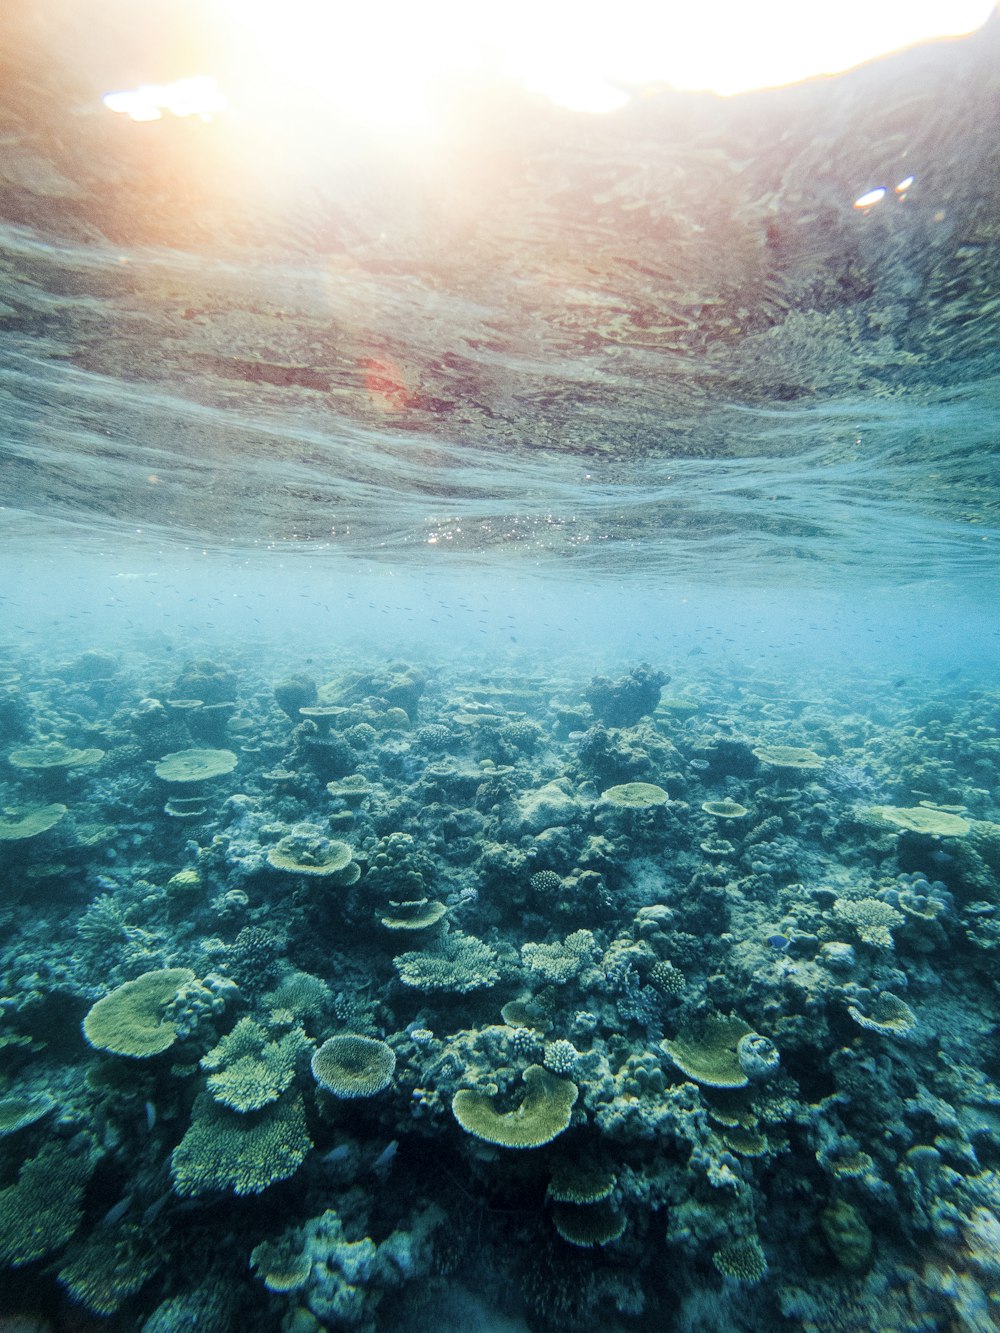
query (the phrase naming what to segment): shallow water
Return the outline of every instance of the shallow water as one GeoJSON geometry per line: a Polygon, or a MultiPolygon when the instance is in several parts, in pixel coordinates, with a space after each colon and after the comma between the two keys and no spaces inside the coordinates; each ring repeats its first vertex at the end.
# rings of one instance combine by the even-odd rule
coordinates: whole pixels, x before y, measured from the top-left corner
{"type": "Polygon", "coordinates": [[[725,101],[652,90],[610,118],[577,117],[504,89],[478,90],[446,151],[406,157],[330,122],[290,142],[264,125],[120,124],[98,105],[129,44],[65,6],[62,44],[37,16],[11,20],[0,103],[0,928],[0,1325],[52,1330],[524,1330],[992,1329],[999,1319],[1000,1077],[996,1054],[1000,823],[995,146],[999,26],[812,84],[725,101]],[[866,210],[852,202],[879,183],[890,195],[866,210]]]}

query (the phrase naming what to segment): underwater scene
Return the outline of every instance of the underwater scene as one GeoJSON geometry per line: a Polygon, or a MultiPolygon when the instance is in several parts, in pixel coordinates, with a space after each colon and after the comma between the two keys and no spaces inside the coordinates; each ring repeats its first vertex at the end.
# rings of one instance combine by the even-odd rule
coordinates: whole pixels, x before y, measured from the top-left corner
{"type": "Polygon", "coordinates": [[[0,1333],[753,1333],[990,1333],[1000,1318],[1000,19],[817,79],[725,96],[650,83],[583,110],[502,74],[439,80],[422,134],[397,137],[286,74],[252,98],[244,49],[202,22],[211,5],[51,0],[0,18],[0,1333]],[[179,94],[114,92],[178,75],[218,75],[179,94]]]}

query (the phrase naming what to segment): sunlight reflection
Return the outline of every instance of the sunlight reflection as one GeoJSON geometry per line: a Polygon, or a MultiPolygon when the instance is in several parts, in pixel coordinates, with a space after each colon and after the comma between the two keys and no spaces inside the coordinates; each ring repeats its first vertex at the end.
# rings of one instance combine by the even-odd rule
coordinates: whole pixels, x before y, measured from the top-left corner
{"type": "Polygon", "coordinates": [[[178,117],[197,116],[206,121],[227,107],[227,100],[218,87],[217,80],[211,76],[195,76],[179,79],[168,84],[144,84],[133,90],[108,93],[102,99],[105,106],[114,112],[128,115],[133,121],[149,121],[161,119],[165,110],[178,117]]]}

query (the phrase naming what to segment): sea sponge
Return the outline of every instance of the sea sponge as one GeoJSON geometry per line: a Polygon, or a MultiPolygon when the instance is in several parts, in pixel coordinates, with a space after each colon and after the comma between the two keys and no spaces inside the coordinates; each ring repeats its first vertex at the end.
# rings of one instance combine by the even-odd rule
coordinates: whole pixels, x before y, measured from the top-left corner
{"type": "Polygon", "coordinates": [[[522,1074],[527,1091],[520,1105],[508,1112],[497,1111],[492,1098],[485,1093],[463,1088],[453,1095],[452,1109],[457,1121],[466,1132],[487,1142],[509,1148],[523,1149],[537,1147],[550,1142],[568,1127],[578,1094],[578,1086],[569,1079],[559,1077],[538,1065],[530,1065],[522,1074]]]}
{"type": "Polygon", "coordinates": [[[273,1183],[287,1179],[298,1169],[312,1145],[307,1132],[302,1097],[290,1090],[260,1111],[244,1114],[223,1106],[205,1092],[195,1099],[192,1123],[171,1155],[171,1172],[176,1193],[183,1197],[196,1196],[218,1190],[228,1190],[238,1195],[261,1193],[273,1183]]]}
{"type": "Polygon", "coordinates": [[[83,1032],[90,1045],[101,1050],[137,1058],[146,1058],[160,1053],[172,1046],[177,1038],[177,1025],[165,1016],[166,1007],[173,1001],[181,987],[195,981],[195,973],[189,968],[171,968],[150,971],[116,988],[92,1006],[83,1020],[83,1032]]]}
{"type": "Polygon", "coordinates": [[[664,1039],[660,1044],[661,1048],[686,1076],[707,1087],[733,1088],[746,1086],[749,1080],[740,1063],[738,1055],[738,1045],[741,1039],[754,1031],[742,1020],[734,1016],[711,1015],[706,1021],[701,1030],[695,1033],[683,1032],[673,1040],[664,1039]]]}
{"type": "Polygon", "coordinates": [[[350,1033],[336,1035],[326,1040],[313,1054],[311,1065],[313,1074],[320,1086],[338,1098],[349,1099],[373,1096],[389,1087],[395,1070],[396,1055],[384,1041],[350,1033]]]}
{"type": "Polygon", "coordinates": [[[227,774],[235,768],[238,761],[237,754],[227,749],[203,749],[193,748],[168,754],[156,764],[154,771],[162,780],[174,783],[188,783],[204,781],[227,774]]]}

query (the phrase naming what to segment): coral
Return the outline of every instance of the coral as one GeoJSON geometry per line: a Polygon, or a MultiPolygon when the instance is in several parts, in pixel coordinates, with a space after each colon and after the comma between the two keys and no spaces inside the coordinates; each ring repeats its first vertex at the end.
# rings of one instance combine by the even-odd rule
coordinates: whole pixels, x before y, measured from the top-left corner
{"type": "Polygon", "coordinates": [[[853,926],[862,942],[875,947],[893,948],[891,929],[902,924],[906,918],[890,904],[874,898],[843,899],[838,897],[833,906],[833,912],[837,918],[853,926]]]}
{"type": "Polygon", "coordinates": [[[547,982],[563,985],[575,978],[583,968],[592,961],[596,948],[596,943],[593,933],[588,930],[579,930],[570,934],[562,943],[542,944],[529,943],[522,946],[521,955],[525,967],[534,972],[547,982]]]}
{"type": "Polygon", "coordinates": [[[910,808],[879,805],[868,807],[866,813],[893,827],[927,836],[948,837],[959,837],[967,835],[972,827],[969,821],[954,813],[929,805],[923,804],[910,808]]]}
{"type": "Polygon", "coordinates": [[[58,1281],[74,1299],[94,1314],[105,1316],[115,1313],[126,1300],[142,1288],[165,1262],[166,1258],[158,1242],[160,1238],[149,1234],[137,1225],[125,1223],[110,1231],[105,1229],[92,1233],[82,1242],[72,1246],[58,1273],[58,1281]]]}
{"type": "Polygon", "coordinates": [[[749,1285],[759,1283],[767,1273],[767,1261],[759,1242],[755,1237],[749,1237],[725,1245],[713,1254],[712,1261],[719,1272],[727,1279],[749,1285]]]}
{"type": "Polygon", "coordinates": [[[452,1110],[461,1127],[471,1135],[502,1147],[521,1149],[537,1147],[550,1142],[568,1127],[578,1092],[577,1085],[568,1079],[559,1077],[538,1065],[530,1065],[522,1074],[527,1090],[521,1102],[515,1109],[505,1112],[498,1111],[491,1097],[478,1091],[460,1089],[452,1098],[452,1110]]]}
{"type": "Polygon", "coordinates": [[[335,1097],[345,1099],[372,1097],[390,1086],[396,1066],[396,1055],[385,1042],[356,1034],[344,1033],[327,1039],[313,1054],[311,1067],[318,1084],[335,1097]]]}
{"type": "Polygon", "coordinates": [[[705,801],[700,806],[704,812],[723,820],[741,820],[749,814],[748,809],[736,801],[726,798],[705,801]]]}
{"type": "Polygon", "coordinates": [[[626,810],[644,810],[668,804],[670,799],[667,792],[663,788],[651,783],[633,781],[628,783],[611,787],[602,793],[602,800],[612,806],[626,810]]]}
{"type": "Polygon", "coordinates": [[[167,754],[155,766],[154,771],[161,780],[172,783],[194,783],[206,781],[229,773],[237,766],[238,756],[228,749],[200,749],[194,748],[167,754]]]}
{"type": "Polygon", "coordinates": [[[774,1044],[767,1038],[754,1032],[741,1036],[736,1046],[737,1060],[742,1071],[750,1079],[761,1079],[771,1076],[780,1066],[780,1055],[774,1044]]]}
{"type": "Polygon", "coordinates": [[[643,717],[653,712],[660,700],[662,686],[671,679],[661,671],[656,671],[647,664],[642,664],[616,680],[601,676],[594,677],[584,695],[592,709],[595,717],[607,726],[618,727],[631,727],[643,717]]]}
{"type": "Polygon", "coordinates": [[[255,1269],[267,1288],[272,1292],[285,1293],[301,1289],[309,1278],[312,1262],[304,1250],[304,1238],[300,1230],[296,1228],[286,1233],[275,1242],[265,1241],[256,1246],[250,1256],[251,1267],[255,1269]]]}
{"type": "Polygon", "coordinates": [[[317,688],[315,682],[309,677],[302,674],[295,674],[276,683],[273,689],[274,699],[283,712],[293,721],[298,720],[299,710],[315,703],[317,699],[317,688]]]}
{"type": "Polygon", "coordinates": [[[27,1264],[62,1247],[69,1241],[82,1220],[84,1192],[95,1164],[94,1157],[87,1151],[69,1152],[64,1142],[48,1142],[37,1155],[23,1163],[16,1183],[0,1190],[0,1262],[16,1267],[27,1264]]]}
{"type": "Polygon", "coordinates": [[[664,996],[675,997],[683,992],[686,984],[684,973],[679,969],[673,966],[669,961],[659,960],[650,968],[649,977],[650,984],[664,996]]]}
{"type": "Polygon", "coordinates": [[[267,851],[267,860],[271,866],[284,872],[302,875],[328,877],[336,884],[349,885],[355,883],[360,876],[360,867],[353,860],[353,849],[342,841],[328,838],[318,826],[302,822],[267,851]]]}
{"type": "Polygon", "coordinates": [[[413,988],[426,991],[449,991],[461,993],[492,986],[499,980],[500,974],[496,966],[497,956],[494,950],[478,938],[459,931],[451,931],[443,934],[428,944],[424,950],[404,953],[392,959],[402,983],[413,988]]]}
{"type": "Polygon", "coordinates": [[[552,1211],[553,1224],[560,1237],[566,1242],[579,1248],[602,1247],[619,1239],[625,1233],[626,1219],[622,1211],[605,1202],[581,1205],[560,1202],[552,1211]]]}
{"type": "Polygon", "coordinates": [[[46,805],[26,808],[8,809],[0,816],[0,842],[8,842],[19,841],[34,837],[49,830],[62,820],[67,812],[67,807],[59,802],[46,805]]]}
{"type": "Polygon", "coordinates": [[[911,1009],[900,999],[889,991],[883,991],[878,996],[867,1014],[854,1005],[848,1006],[848,1012],[853,1020],[862,1028],[883,1035],[899,1037],[907,1037],[913,1032],[917,1025],[916,1017],[911,1009]]]}
{"type": "Polygon", "coordinates": [[[118,987],[93,1005],[84,1018],[83,1029],[87,1041],[97,1049],[136,1058],[146,1058],[163,1052],[173,1045],[178,1036],[176,1024],[165,1017],[165,1008],[175,998],[180,987],[195,980],[195,973],[187,968],[171,968],[150,971],[118,987]]]}
{"type": "Polygon", "coordinates": [[[182,1197],[196,1196],[218,1190],[227,1190],[239,1195],[255,1194],[294,1174],[312,1146],[307,1130],[301,1097],[292,1090],[259,1111],[243,1114],[223,1106],[205,1092],[195,1099],[191,1124],[172,1154],[171,1171],[175,1191],[182,1197]]]}
{"type": "Polygon", "coordinates": [[[546,1045],[544,1050],[543,1063],[548,1070],[560,1076],[568,1076],[573,1074],[579,1053],[569,1040],[559,1039],[546,1045]]]}
{"type": "Polygon", "coordinates": [[[765,745],[753,748],[753,755],[761,762],[773,768],[788,771],[809,771],[821,769],[825,761],[821,756],[811,749],[779,745],[765,745]]]}
{"type": "Polygon", "coordinates": [[[563,886],[563,878],[551,870],[544,870],[534,873],[529,880],[529,884],[532,891],[543,899],[550,898],[561,891],[563,886]]]}
{"type": "Polygon", "coordinates": [[[699,1031],[683,1033],[673,1040],[663,1040],[660,1047],[686,1076],[705,1086],[719,1088],[737,1088],[747,1085],[748,1076],[742,1067],[738,1055],[738,1047],[741,1039],[752,1033],[752,1029],[738,1017],[714,1015],[709,1017],[699,1031]]]}
{"type": "Polygon", "coordinates": [[[299,1057],[313,1045],[300,1028],[293,1028],[277,1039],[270,1037],[267,1031],[251,1018],[245,1017],[238,1021],[234,1029],[201,1059],[201,1068],[210,1072],[207,1082],[208,1090],[217,1101],[239,1112],[256,1111],[276,1100],[291,1085],[299,1057]]]}
{"type": "Polygon", "coordinates": [[[45,1092],[37,1092],[29,1095],[9,1094],[0,1097],[0,1138],[14,1133],[38,1121],[51,1111],[56,1104],[53,1098],[45,1092]]]}
{"type": "Polygon", "coordinates": [[[104,758],[106,752],[97,748],[77,749],[65,745],[57,741],[50,741],[17,748],[8,753],[8,762],[18,769],[40,771],[63,770],[71,768],[94,765],[104,758]]]}
{"type": "Polygon", "coordinates": [[[824,1209],[820,1217],[821,1227],[831,1249],[841,1266],[852,1271],[861,1271],[867,1267],[873,1247],[872,1232],[859,1210],[846,1200],[837,1200],[824,1209]]]}

